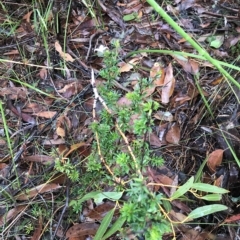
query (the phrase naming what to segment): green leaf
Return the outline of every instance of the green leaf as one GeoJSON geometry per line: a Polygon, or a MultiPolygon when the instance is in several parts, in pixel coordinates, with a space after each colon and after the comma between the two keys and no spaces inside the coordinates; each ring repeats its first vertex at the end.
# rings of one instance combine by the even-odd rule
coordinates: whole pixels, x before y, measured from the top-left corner
{"type": "Polygon", "coordinates": [[[188,216],[188,218],[193,219],[195,219],[201,217],[217,212],[225,210],[229,209],[228,208],[227,206],[219,204],[211,204],[213,205],[209,205],[197,208],[191,212],[188,216]]]}
{"type": "Polygon", "coordinates": [[[93,197],[94,199],[94,201],[97,205],[101,203],[102,203],[103,199],[107,198],[108,199],[112,201],[116,201],[120,199],[122,196],[123,192],[100,192],[93,197]]]}
{"type": "Polygon", "coordinates": [[[209,42],[211,47],[218,48],[222,45],[224,40],[224,36],[220,35],[218,36],[212,36],[207,39],[208,43],[209,42]]]}
{"type": "Polygon", "coordinates": [[[102,238],[102,240],[104,240],[108,238],[114,234],[115,232],[119,231],[124,223],[125,223],[126,219],[125,217],[119,217],[112,226],[102,238]]]}
{"type": "Polygon", "coordinates": [[[107,214],[103,219],[99,228],[94,238],[94,240],[98,240],[102,239],[102,238],[108,227],[111,222],[115,209],[115,208],[111,210],[107,213],[107,214]]]}
{"type": "Polygon", "coordinates": [[[225,189],[215,186],[209,184],[201,183],[194,183],[192,186],[192,188],[197,190],[206,192],[217,193],[221,194],[228,193],[229,191],[225,189]]]}
{"type": "MultiPolygon", "coordinates": [[[[102,192],[98,191],[95,191],[97,192],[91,192],[85,195],[81,199],[77,200],[80,205],[82,202],[83,202],[92,198],[96,198],[94,197],[100,193],[102,192]]],[[[72,200],[69,205],[70,206],[72,206],[76,200],[72,200]]]]}
{"type": "Polygon", "coordinates": [[[222,197],[222,195],[220,194],[207,194],[209,195],[202,196],[201,199],[203,199],[209,201],[220,201],[222,197]]]}
{"type": "Polygon", "coordinates": [[[172,207],[169,201],[165,200],[162,200],[163,206],[166,211],[166,212],[170,212],[172,209],[172,207]]]}
{"type": "Polygon", "coordinates": [[[196,183],[200,181],[203,171],[203,169],[208,159],[209,158],[206,158],[201,165],[196,174],[194,182],[196,183]]]}
{"type": "Polygon", "coordinates": [[[136,14],[134,13],[130,14],[128,14],[123,16],[123,20],[126,21],[130,21],[135,19],[136,18],[136,14]]]}
{"type": "Polygon", "coordinates": [[[171,201],[178,198],[186,193],[192,186],[194,181],[194,177],[192,176],[185,184],[178,188],[179,189],[175,192],[174,193],[171,197],[171,199],[170,197],[171,201]]]}

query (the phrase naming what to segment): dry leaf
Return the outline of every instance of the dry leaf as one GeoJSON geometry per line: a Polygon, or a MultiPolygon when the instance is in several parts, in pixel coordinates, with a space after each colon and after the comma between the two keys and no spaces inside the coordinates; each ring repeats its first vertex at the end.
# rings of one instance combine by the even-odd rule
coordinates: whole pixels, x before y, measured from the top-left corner
{"type": "Polygon", "coordinates": [[[66,53],[65,54],[62,50],[61,44],[60,46],[59,41],[56,41],[55,44],[55,48],[58,53],[59,51],[60,56],[66,61],[74,62],[74,60],[71,56],[70,54],[66,53]]]}
{"type": "Polygon", "coordinates": [[[8,96],[11,100],[20,99],[18,98],[25,100],[26,100],[28,92],[26,88],[22,87],[10,87],[6,88],[0,88],[0,96],[8,96]]]}
{"type": "Polygon", "coordinates": [[[133,69],[134,66],[139,63],[139,62],[142,58],[143,57],[139,57],[131,59],[128,63],[121,63],[120,70],[120,72],[128,72],[132,69],[133,69]]]}
{"type": "Polygon", "coordinates": [[[40,117],[50,119],[48,118],[53,118],[57,112],[53,111],[41,111],[43,112],[34,113],[33,115],[40,117]]]}
{"type": "Polygon", "coordinates": [[[162,95],[161,97],[162,103],[167,104],[169,101],[169,99],[173,93],[175,85],[175,79],[173,75],[173,69],[171,63],[170,63],[166,70],[166,74],[164,80],[164,87],[162,89],[162,95]]]}
{"type": "Polygon", "coordinates": [[[56,128],[56,131],[57,135],[63,138],[65,137],[65,129],[59,126],[56,128]]]}
{"type": "Polygon", "coordinates": [[[0,216],[0,226],[2,226],[10,220],[16,217],[18,213],[22,212],[26,207],[28,205],[22,205],[18,206],[10,210],[5,214],[2,216],[0,216]]]}
{"type": "Polygon", "coordinates": [[[17,200],[21,200],[19,201],[25,200],[29,200],[29,199],[34,197],[38,195],[43,193],[48,192],[61,188],[62,187],[58,184],[53,183],[49,184],[42,184],[31,189],[21,193],[14,198],[17,200]]]}
{"type": "Polygon", "coordinates": [[[172,122],[174,119],[172,114],[170,114],[172,113],[167,111],[165,112],[161,111],[157,111],[154,115],[155,118],[159,120],[164,121],[172,122]]]}
{"type": "Polygon", "coordinates": [[[154,63],[154,64],[150,71],[150,76],[153,80],[153,85],[146,89],[144,92],[146,96],[150,96],[155,90],[156,87],[160,87],[164,85],[164,80],[165,74],[164,69],[161,65],[160,63],[154,63]]]}
{"type": "Polygon", "coordinates": [[[110,210],[114,209],[114,208],[116,204],[112,202],[106,202],[102,204],[97,206],[97,207],[91,210],[87,215],[87,217],[88,217],[95,220],[101,220],[110,210]]]}
{"type": "Polygon", "coordinates": [[[149,136],[149,142],[151,146],[160,147],[162,146],[162,142],[159,140],[158,136],[154,133],[150,133],[149,136]]]}
{"type": "Polygon", "coordinates": [[[66,141],[62,138],[58,138],[60,139],[45,139],[42,144],[45,145],[51,145],[49,146],[54,145],[64,144],[65,142],[66,141]]]}
{"type": "Polygon", "coordinates": [[[179,143],[180,137],[180,129],[177,123],[173,123],[168,131],[166,135],[166,140],[168,143],[177,144],[179,143]]]}
{"type": "Polygon", "coordinates": [[[44,165],[48,165],[54,162],[55,159],[53,157],[46,155],[33,155],[31,156],[25,156],[24,159],[26,161],[34,162],[38,162],[44,164],[44,165]]]}
{"type": "Polygon", "coordinates": [[[91,222],[87,222],[85,223],[75,224],[75,225],[68,229],[67,233],[66,234],[66,238],[79,237],[89,235],[94,235],[99,227],[99,225],[95,223],[91,222]]]}
{"type": "Polygon", "coordinates": [[[84,142],[79,142],[79,143],[71,145],[70,150],[66,153],[64,155],[65,158],[69,155],[74,151],[84,146],[88,146],[89,145],[84,142]]]}
{"type": "Polygon", "coordinates": [[[214,151],[209,155],[207,162],[207,165],[212,174],[216,172],[216,167],[220,165],[221,165],[222,161],[223,155],[224,150],[220,149],[218,149],[214,151]]]}
{"type": "Polygon", "coordinates": [[[39,75],[42,80],[46,80],[47,76],[47,69],[46,68],[42,68],[39,73],[39,75]]]}
{"type": "Polygon", "coordinates": [[[65,98],[69,98],[81,91],[83,87],[82,86],[79,82],[75,82],[68,84],[64,86],[65,87],[60,90],[57,91],[60,93],[62,93],[65,98]]]}

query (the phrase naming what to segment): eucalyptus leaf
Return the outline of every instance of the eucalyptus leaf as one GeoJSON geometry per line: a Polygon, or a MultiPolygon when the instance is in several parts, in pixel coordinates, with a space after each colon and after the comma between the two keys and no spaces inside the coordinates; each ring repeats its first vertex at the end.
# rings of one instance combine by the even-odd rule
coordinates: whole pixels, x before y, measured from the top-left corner
{"type": "Polygon", "coordinates": [[[111,210],[110,210],[103,219],[99,228],[94,238],[94,240],[98,240],[102,239],[102,238],[110,224],[112,220],[114,214],[115,208],[111,210]]]}
{"type": "Polygon", "coordinates": [[[173,195],[172,195],[170,199],[173,200],[178,198],[186,193],[192,186],[194,181],[194,177],[192,176],[184,185],[180,186],[176,192],[175,191],[173,195]]]}
{"type": "Polygon", "coordinates": [[[227,210],[228,208],[227,206],[219,204],[211,204],[213,205],[209,205],[197,208],[191,212],[188,216],[188,218],[193,219],[195,219],[201,217],[217,212],[227,210]]]}
{"type": "Polygon", "coordinates": [[[221,194],[228,193],[229,191],[225,189],[219,187],[204,183],[194,183],[192,186],[192,188],[200,191],[208,192],[213,193],[217,193],[221,194]]]}

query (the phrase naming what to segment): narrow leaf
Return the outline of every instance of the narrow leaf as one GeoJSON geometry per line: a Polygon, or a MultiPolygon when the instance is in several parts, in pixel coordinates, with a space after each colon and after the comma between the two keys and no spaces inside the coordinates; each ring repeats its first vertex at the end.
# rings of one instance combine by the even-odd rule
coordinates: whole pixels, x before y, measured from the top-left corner
{"type": "Polygon", "coordinates": [[[98,240],[102,239],[102,238],[108,227],[111,222],[115,209],[112,209],[112,210],[108,212],[106,216],[104,217],[98,230],[94,238],[94,240],[98,240]]]}
{"type": "Polygon", "coordinates": [[[171,197],[171,201],[178,198],[183,195],[192,187],[194,179],[193,175],[192,177],[188,179],[188,181],[177,190],[171,197]]]}
{"type": "Polygon", "coordinates": [[[180,187],[179,188],[171,197],[171,201],[178,198],[179,197],[185,194],[192,186],[194,181],[194,177],[192,176],[185,184],[180,187]]]}
{"type": "Polygon", "coordinates": [[[116,232],[120,230],[124,223],[125,223],[126,219],[125,217],[119,217],[116,221],[112,226],[103,237],[102,240],[108,239],[111,236],[116,232]]]}
{"type": "Polygon", "coordinates": [[[191,212],[188,216],[188,218],[193,219],[195,219],[201,217],[217,212],[225,210],[229,209],[228,208],[227,206],[219,204],[211,204],[213,205],[209,205],[197,208],[191,212]]]}
{"type": "Polygon", "coordinates": [[[220,201],[222,197],[222,195],[220,194],[207,194],[209,195],[202,196],[201,199],[203,199],[209,201],[220,201]]]}
{"type": "Polygon", "coordinates": [[[225,189],[215,186],[209,184],[201,183],[194,183],[192,186],[192,188],[197,190],[206,192],[217,193],[221,194],[228,193],[229,191],[225,189]]]}

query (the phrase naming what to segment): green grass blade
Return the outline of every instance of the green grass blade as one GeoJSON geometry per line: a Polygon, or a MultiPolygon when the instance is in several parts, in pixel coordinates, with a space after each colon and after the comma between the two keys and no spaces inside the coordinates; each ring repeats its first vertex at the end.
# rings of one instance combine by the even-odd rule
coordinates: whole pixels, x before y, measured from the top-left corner
{"type": "Polygon", "coordinates": [[[94,240],[101,240],[106,231],[110,224],[112,220],[115,209],[115,208],[111,210],[107,213],[107,214],[103,219],[99,228],[94,238],[94,240]]]}
{"type": "Polygon", "coordinates": [[[121,229],[121,228],[125,222],[126,220],[127,219],[123,217],[119,217],[107,232],[102,238],[102,240],[108,239],[108,238],[121,229]]]}

